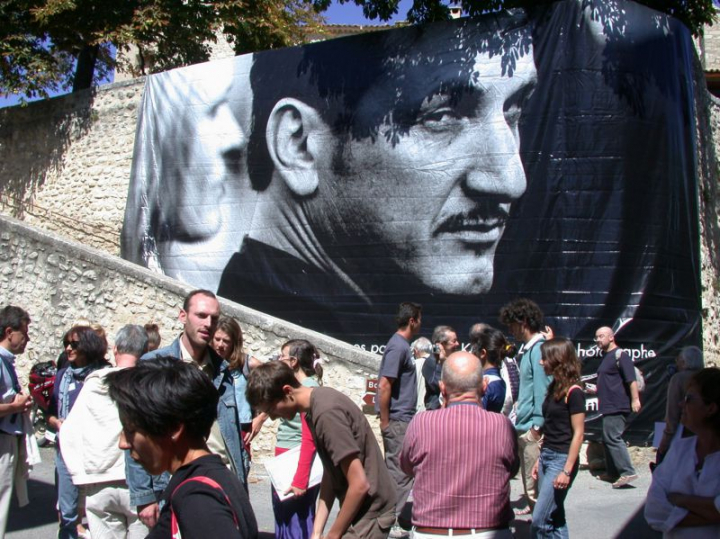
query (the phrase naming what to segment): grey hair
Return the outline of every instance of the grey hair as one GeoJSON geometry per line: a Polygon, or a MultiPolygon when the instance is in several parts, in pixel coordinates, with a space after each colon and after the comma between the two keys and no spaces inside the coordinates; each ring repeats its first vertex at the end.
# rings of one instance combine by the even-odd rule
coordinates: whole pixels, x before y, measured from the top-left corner
{"type": "Polygon", "coordinates": [[[482,364],[476,356],[467,353],[467,357],[463,359],[477,362],[477,368],[468,373],[467,369],[457,368],[458,360],[450,360],[450,358],[443,363],[441,379],[445,385],[447,394],[450,395],[462,394],[472,391],[479,391],[482,386],[483,374],[482,364]]]}
{"type": "Polygon", "coordinates": [[[678,360],[684,366],[684,370],[691,371],[698,371],[704,368],[703,351],[696,346],[687,346],[682,348],[678,356],[678,360]]]}
{"type": "Polygon", "coordinates": [[[432,354],[432,344],[428,338],[424,337],[420,337],[414,341],[411,345],[412,350],[428,355],[432,354]]]}
{"type": "Polygon", "coordinates": [[[119,354],[129,354],[139,358],[148,351],[148,338],[147,333],[143,327],[139,325],[128,324],[122,327],[118,332],[115,338],[115,346],[119,354]]]}
{"type": "Polygon", "coordinates": [[[446,325],[441,325],[436,327],[433,331],[431,340],[433,344],[442,343],[447,342],[447,333],[456,331],[451,327],[446,325]]]}

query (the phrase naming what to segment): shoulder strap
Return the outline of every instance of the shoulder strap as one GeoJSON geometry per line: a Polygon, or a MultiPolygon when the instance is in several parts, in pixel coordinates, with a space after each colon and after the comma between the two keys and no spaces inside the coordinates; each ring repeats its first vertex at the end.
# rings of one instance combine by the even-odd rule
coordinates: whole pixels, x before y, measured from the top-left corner
{"type": "Polygon", "coordinates": [[[574,384],[576,385],[572,385],[568,390],[566,394],[565,400],[566,404],[568,403],[571,392],[575,389],[582,389],[580,385],[574,384]]]}
{"type": "Polygon", "coordinates": [[[236,529],[240,529],[237,516],[230,500],[226,493],[218,483],[209,477],[203,476],[197,476],[195,477],[191,477],[183,481],[174,489],[170,499],[171,521],[171,531],[172,539],[181,539],[181,535],[177,519],[172,504],[172,499],[179,489],[184,485],[190,482],[199,482],[219,491],[222,494],[229,506],[231,511],[236,529]]]}

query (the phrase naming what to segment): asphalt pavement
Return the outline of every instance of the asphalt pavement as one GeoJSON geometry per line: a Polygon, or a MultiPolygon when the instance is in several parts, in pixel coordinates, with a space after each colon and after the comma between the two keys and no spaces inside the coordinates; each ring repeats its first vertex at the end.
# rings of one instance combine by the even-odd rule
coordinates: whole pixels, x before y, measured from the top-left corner
{"type": "MultiPolygon", "coordinates": [[[[566,506],[570,537],[582,539],[624,538],[632,539],[660,538],[661,534],[654,532],[648,528],[642,515],[646,494],[650,484],[651,476],[646,464],[638,464],[640,478],[630,486],[615,490],[610,485],[597,479],[587,470],[581,470],[568,495],[566,506]]],[[[10,510],[7,539],[52,539],[57,534],[57,518],[55,508],[54,469],[54,448],[41,448],[43,462],[32,471],[29,483],[30,505],[19,509],[14,499],[10,510]]],[[[256,465],[250,477],[250,497],[261,533],[259,539],[269,539],[273,537],[273,521],[269,481],[262,466],[256,465]]],[[[515,538],[522,539],[529,537],[530,516],[516,518],[513,524],[515,538]]],[[[523,504],[519,501],[522,485],[518,478],[511,481],[512,493],[511,498],[514,507],[518,508],[523,504]]]]}

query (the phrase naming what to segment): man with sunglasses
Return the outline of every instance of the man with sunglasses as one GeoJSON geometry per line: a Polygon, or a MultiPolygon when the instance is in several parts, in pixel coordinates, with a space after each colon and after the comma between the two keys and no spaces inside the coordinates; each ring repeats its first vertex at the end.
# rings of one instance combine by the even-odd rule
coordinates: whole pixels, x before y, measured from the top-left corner
{"type": "Polygon", "coordinates": [[[638,413],[641,408],[638,386],[632,361],[628,354],[621,350],[615,342],[613,330],[609,327],[601,327],[596,331],[595,340],[597,346],[605,354],[597,371],[597,390],[599,411],[602,415],[603,437],[606,465],[606,479],[613,481],[612,488],[617,489],[635,481],[638,477],[622,437],[629,413],[638,413]]]}
{"type": "Polygon", "coordinates": [[[0,537],[4,537],[12,492],[19,462],[20,444],[24,443],[23,414],[28,412],[33,404],[30,396],[22,392],[15,368],[15,359],[17,355],[23,353],[29,340],[28,329],[30,318],[27,312],[19,307],[9,305],[0,310],[0,537]]]}

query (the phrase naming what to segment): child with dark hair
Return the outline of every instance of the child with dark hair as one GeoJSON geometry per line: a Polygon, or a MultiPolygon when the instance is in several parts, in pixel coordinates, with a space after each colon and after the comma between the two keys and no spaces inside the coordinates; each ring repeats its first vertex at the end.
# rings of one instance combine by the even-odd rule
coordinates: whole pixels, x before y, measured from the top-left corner
{"type": "Polygon", "coordinates": [[[360,408],[345,395],[333,389],[325,387],[308,387],[301,385],[291,367],[282,361],[272,361],[257,367],[252,373],[248,382],[247,397],[251,405],[275,418],[293,419],[297,413],[304,413],[324,469],[312,537],[324,536],[323,531],[335,499],[340,500],[340,511],[326,536],[339,537],[356,537],[366,539],[386,539],[395,518],[396,486],[388,471],[378,444],[368,422],[360,408]]]}
{"type": "Polygon", "coordinates": [[[123,429],[120,439],[120,447],[130,451],[130,456],[154,476],[169,471],[172,477],[160,500],[161,509],[157,524],[147,537],[153,539],[169,539],[180,536],[184,539],[206,539],[209,533],[222,538],[257,538],[257,524],[245,489],[237,477],[225,467],[220,458],[209,451],[206,442],[217,412],[218,393],[209,377],[194,366],[166,356],[140,362],[135,368],[114,372],[107,375],[109,394],[117,406],[123,429]]]}

